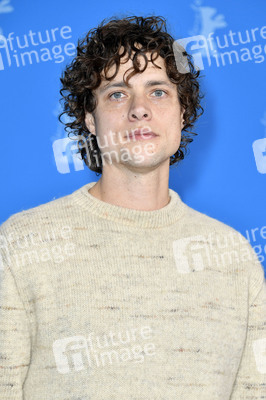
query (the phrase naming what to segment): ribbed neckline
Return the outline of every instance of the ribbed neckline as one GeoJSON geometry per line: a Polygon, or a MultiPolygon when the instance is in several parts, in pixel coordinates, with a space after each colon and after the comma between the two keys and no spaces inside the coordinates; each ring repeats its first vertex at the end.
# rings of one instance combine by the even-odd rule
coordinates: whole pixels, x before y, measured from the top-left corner
{"type": "Polygon", "coordinates": [[[89,193],[88,190],[96,184],[96,182],[90,182],[72,193],[70,196],[75,204],[82,207],[86,211],[94,214],[101,218],[137,228],[159,228],[173,224],[185,214],[186,205],[182,201],[178,194],[173,190],[169,188],[170,202],[164,207],[157,210],[148,211],[131,209],[111,204],[98,199],[89,193]]]}

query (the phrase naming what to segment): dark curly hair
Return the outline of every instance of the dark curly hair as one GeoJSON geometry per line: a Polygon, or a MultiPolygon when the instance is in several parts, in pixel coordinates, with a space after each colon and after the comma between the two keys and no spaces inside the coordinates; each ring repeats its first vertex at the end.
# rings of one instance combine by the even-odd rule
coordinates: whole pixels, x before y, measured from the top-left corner
{"type": "Polygon", "coordinates": [[[145,71],[148,61],[145,52],[151,52],[151,60],[154,65],[154,59],[160,56],[164,59],[167,74],[171,82],[176,83],[179,101],[184,110],[184,125],[182,130],[180,147],[175,154],[170,157],[169,165],[173,165],[183,159],[186,153],[188,143],[193,141],[192,135],[198,135],[189,130],[204,111],[200,104],[200,100],[204,97],[200,92],[198,79],[200,71],[195,69],[190,55],[182,47],[182,54],[186,57],[188,70],[184,73],[179,72],[176,65],[173,48],[174,38],[166,30],[166,21],[164,17],[158,16],[143,17],[131,16],[121,19],[114,17],[108,23],[106,19],[101,22],[98,27],[90,30],[83,39],[78,39],[77,55],[67,67],[60,78],[62,85],[60,91],[61,97],[60,102],[64,100],[63,111],[59,116],[59,121],[65,124],[64,129],[70,128],[72,134],[78,138],[78,151],[87,166],[98,175],[102,173],[102,163],[100,150],[96,138],[87,128],[85,122],[85,112],[93,113],[97,105],[92,92],[101,85],[103,71],[106,80],[113,80],[117,74],[120,64],[120,59],[126,55],[131,58],[132,51],[135,52],[133,59],[133,70],[127,78],[126,83],[134,74],[145,71]],[[137,58],[140,53],[145,59],[144,69],[140,70],[137,58]],[[115,64],[116,70],[112,77],[106,77],[107,72],[115,64]],[[62,114],[66,114],[73,119],[66,123],[61,120],[62,114]],[[123,45],[124,51],[119,52],[123,45]],[[136,47],[136,42],[141,48],[136,47]]]}

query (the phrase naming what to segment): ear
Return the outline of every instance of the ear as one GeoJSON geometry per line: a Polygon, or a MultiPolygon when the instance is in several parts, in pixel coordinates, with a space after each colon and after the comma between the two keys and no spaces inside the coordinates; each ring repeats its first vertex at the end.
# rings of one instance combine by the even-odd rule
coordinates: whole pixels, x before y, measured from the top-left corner
{"type": "Polygon", "coordinates": [[[86,112],[85,115],[85,123],[87,128],[92,134],[96,136],[95,121],[93,114],[92,114],[88,112],[86,112]]]}

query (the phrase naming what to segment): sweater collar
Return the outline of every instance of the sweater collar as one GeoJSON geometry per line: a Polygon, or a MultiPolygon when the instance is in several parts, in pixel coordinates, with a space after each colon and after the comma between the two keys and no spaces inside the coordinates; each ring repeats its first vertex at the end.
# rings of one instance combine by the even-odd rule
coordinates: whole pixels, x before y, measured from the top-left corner
{"type": "Polygon", "coordinates": [[[70,195],[75,203],[84,209],[84,211],[92,213],[103,219],[113,221],[129,226],[139,228],[159,228],[174,224],[177,221],[183,216],[186,210],[186,205],[175,191],[169,188],[169,192],[170,200],[168,204],[162,208],[157,210],[148,211],[131,209],[111,204],[103,201],[90,194],[88,190],[96,184],[96,182],[90,182],[75,191],[70,195]]]}

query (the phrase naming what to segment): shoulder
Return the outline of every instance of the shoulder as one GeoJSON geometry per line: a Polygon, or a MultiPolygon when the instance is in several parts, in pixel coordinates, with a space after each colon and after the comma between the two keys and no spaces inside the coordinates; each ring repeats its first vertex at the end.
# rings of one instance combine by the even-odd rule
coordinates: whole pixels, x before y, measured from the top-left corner
{"type": "Polygon", "coordinates": [[[220,234],[228,234],[232,233],[233,234],[240,235],[243,239],[247,241],[242,234],[230,225],[223,222],[209,215],[199,211],[185,204],[186,209],[185,218],[185,223],[191,230],[193,229],[197,231],[203,232],[207,234],[213,232],[220,234]]]}
{"type": "Polygon", "coordinates": [[[68,210],[72,207],[71,200],[71,194],[70,194],[39,205],[35,207],[15,213],[3,222],[0,226],[0,233],[1,243],[8,241],[9,244],[17,239],[25,238],[32,234],[35,234],[39,232],[57,230],[62,226],[66,226],[70,221],[65,217],[68,215],[68,210]]]}
{"type": "Polygon", "coordinates": [[[229,272],[238,274],[244,273],[249,282],[251,292],[261,285],[264,279],[264,269],[258,258],[257,254],[246,237],[233,227],[223,222],[208,215],[198,211],[186,205],[186,214],[184,226],[184,231],[189,241],[195,242],[198,252],[201,247],[202,252],[207,254],[208,256],[217,267],[224,269],[229,272]]]}
{"type": "Polygon", "coordinates": [[[220,254],[225,253],[233,254],[234,249],[237,253],[237,255],[243,263],[247,260],[253,262],[257,260],[257,255],[246,237],[240,232],[232,226],[221,221],[202,212],[196,210],[186,205],[186,209],[183,232],[185,236],[193,238],[194,237],[210,246],[211,246],[212,250],[220,254]]]}

